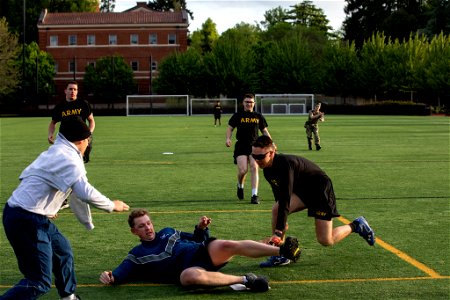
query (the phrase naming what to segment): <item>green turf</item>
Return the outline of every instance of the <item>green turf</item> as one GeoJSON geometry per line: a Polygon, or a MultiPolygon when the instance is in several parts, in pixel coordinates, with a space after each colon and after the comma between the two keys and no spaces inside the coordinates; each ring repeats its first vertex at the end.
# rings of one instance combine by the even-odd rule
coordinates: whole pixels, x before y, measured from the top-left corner
{"type": "MultiPolygon", "coordinates": [[[[306,117],[267,117],[270,132],[281,152],[302,155],[318,163],[332,178],[341,215],[349,221],[362,214],[369,220],[379,239],[392,248],[380,246],[370,247],[358,235],[353,235],[334,247],[326,248],[316,242],[312,219],[302,212],[289,217],[290,234],[298,236],[304,249],[300,262],[285,267],[261,270],[258,265],[261,260],[237,257],[222,270],[236,275],[251,272],[268,276],[272,282],[270,291],[262,295],[232,291],[228,288],[190,291],[171,285],[139,284],[108,288],[99,284],[98,277],[101,271],[115,267],[138,241],[130,233],[126,223],[127,213],[108,214],[93,208],[95,229],[90,233],[80,225],[69,210],[63,211],[55,222],[72,243],[79,286],[77,292],[85,299],[197,299],[201,297],[223,299],[450,299],[450,254],[449,119],[444,117],[370,116],[330,116],[320,126],[323,150],[308,152],[303,125],[306,117]],[[418,267],[418,262],[433,273],[425,272],[418,267]],[[402,260],[397,253],[408,256],[409,260],[402,260]]],[[[232,162],[232,149],[225,147],[225,126],[213,127],[213,116],[202,117],[97,117],[92,161],[86,165],[90,182],[110,198],[125,200],[132,208],[143,207],[150,209],[156,228],[171,226],[184,231],[191,231],[201,215],[205,214],[213,218],[211,229],[213,236],[226,239],[260,239],[270,234],[270,210],[273,200],[269,186],[260,173],[260,189],[261,205],[250,205],[248,192],[245,201],[238,202],[235,195],[236,169],[232,162]]],[[[47,148],[47,129],[50,118],[1,118],[0,123],[1,162],[0,209],[18,184],[18,175],[38,154],[47,148]]],[[[13,252],[0,228],[0,294],[21,279],[13,252]]],[[[58,299],[55,288],[41,299],[58,299]]],[[[224,116],[221,123],[226,124],[229,116],[224,116]]]]}

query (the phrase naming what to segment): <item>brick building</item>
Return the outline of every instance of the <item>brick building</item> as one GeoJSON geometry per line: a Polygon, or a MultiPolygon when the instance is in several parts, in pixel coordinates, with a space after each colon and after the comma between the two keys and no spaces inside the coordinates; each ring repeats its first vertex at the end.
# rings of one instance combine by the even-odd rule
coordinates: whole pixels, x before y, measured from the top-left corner
{"type": "Polygon", "coordinates": [[[150,94],[152,81],[158,73],[158,64],[165,56],[176,51],[187,51],[188,23],[187,11],[159,12],[147,8],[145,2],[137,2],[136,6],[123,12],[117,12],[103,13],[99,12],[73,13],[49,13],[46,9],[42,12],[38,22],[39,44],[40,49],[46,51],[54,58],[56,71],[55,83],[57,95],[62,95],[67,81],[75,79],[80,83],[80,94],[85,96],[82,86],[85,68],[88,64],[94,64],[97,59],[105,56],[118,55],[122,56],[131,67],[138,85],[138,94],[150,94]]]}

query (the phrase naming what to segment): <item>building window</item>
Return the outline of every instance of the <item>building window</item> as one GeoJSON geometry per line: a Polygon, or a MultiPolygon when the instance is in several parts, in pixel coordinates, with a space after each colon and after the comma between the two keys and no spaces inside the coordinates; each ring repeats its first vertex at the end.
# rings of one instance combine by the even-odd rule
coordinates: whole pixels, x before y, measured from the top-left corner
{"type": "Polygon", "coordinates": [[[58,36],[50,36],[50,46],[58,46],[58,36]]]}
{"type": "Polygon", "coordinates": [[[150,34],[149,37],[149,44],[157,44],[157,34],[150,34]]]}
{"type": "Polygon", "coordinates": [[[76,35],[69,35],[69,45],[76,45],[77,43],[77,39],[76,35]]]}
{"type": "Polygon", "coordinates": [[[138,44],[138,35],[136,34],[131,34],[130,37],[130,44],[138,44]]]}
{"type": "Polygon", "coordinates": [[[95,45],[96,41],[95,40],[95,35],[87,35],[87,45],[95,45]]]}
{"type": "Polygon", "coordinates": [[[76,68],[76,64],[74,60],[73,60],[69,62],[69,72],[75,72],[76,68]]]}
{"type": "Polygon", "coordinates": [[[95,68],[95,62],[91,62],[93,61],[87,63],[88,68],[89,67],[95,68]]]}
{"type": "Polygon", "coordinates": [[[131,64],[131,69],[134,71],[138,71],[138,62],[136,61],[132,61],[131,64]]]}
{"type": "Polygon", "coordinates": [[[59,69],[58,63],[55,62],[54,67],[55,74],[56,73],[58,73],[58,69],[59,69]]]}
{"type": "Polygon", "coordinates": [[[176,44],[176,35],[174,34],[169,34],[168,37],[168,44],[176,44]]]}
{"type": "Polygon", "coordinates": [[[109,45],[117,45],[117,35],[109,35],[109,45]]]}
{"type": "Polygon", "coordinates": [[[157,69],[157,62],[156,61],[152,61],[151,65],[151,69],[152,71],[156,71],[157,69]]]}

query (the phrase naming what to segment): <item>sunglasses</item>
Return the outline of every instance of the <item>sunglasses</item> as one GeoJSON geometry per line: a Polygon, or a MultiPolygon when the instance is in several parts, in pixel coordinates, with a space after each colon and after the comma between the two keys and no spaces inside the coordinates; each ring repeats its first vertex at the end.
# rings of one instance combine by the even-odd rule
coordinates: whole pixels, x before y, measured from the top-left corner
{"type": "Polygon", "coordinates": [[[244,101],[244,103],[249,104],[253,104],[256,102],[250,101],[244,101]]]}
{"type": "Polygon", "coordinates": [[[271,152],[272,151],[269,151],[264,154],[253,154],[252,152],[251,156],[256,160],[263,160],[267,155],[267,154],[271,152]]]}

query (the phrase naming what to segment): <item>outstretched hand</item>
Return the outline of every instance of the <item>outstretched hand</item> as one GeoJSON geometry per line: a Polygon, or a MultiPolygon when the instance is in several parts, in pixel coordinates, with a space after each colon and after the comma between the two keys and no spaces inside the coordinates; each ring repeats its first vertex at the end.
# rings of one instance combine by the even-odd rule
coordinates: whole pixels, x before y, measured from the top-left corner
{"type": "Polygon", "coordinates": [[[205,229],[207,228],[209,224],[211,224],[212,219],[206,216],[201,216],[203,217],[200,217],[199,223],[197,227],[200,229],[205,229]]]}
{"type": "Polygon", "coordinates": [[[117,200],[115,200],[113,201],[114,205],[114,211],[118,212],[127,211],[129,210],[129,206],[125,203],[123,201],[117,200]]]}

